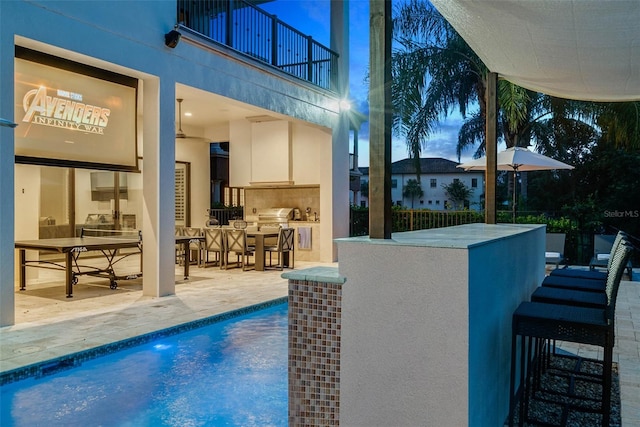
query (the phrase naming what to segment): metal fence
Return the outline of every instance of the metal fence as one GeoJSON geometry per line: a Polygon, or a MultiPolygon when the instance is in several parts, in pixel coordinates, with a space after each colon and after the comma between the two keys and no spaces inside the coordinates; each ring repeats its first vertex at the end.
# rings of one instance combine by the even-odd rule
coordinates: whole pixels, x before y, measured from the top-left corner
{"type": "MultiPolygon", "coordinates": [[[[484,222],[484,212],[468,211],[440,211],[418,210],[392,210],[392,232],[397,232],[436,228],[458,225],[484,222]]],[[[358,208],[352,208],[350,222],[350,236],[360,236],[369,234],[368,209],[358,208]]]]}
{"type": "Polygon", "coordinates": [[[296,77],[310,82],[325,89],[335,90],[334,84],[337,76],[337,64],[338,54],[287,24],[256,6],[244,0],[177,0],[178,23],[211,40],[224,45],[296,77]]]}

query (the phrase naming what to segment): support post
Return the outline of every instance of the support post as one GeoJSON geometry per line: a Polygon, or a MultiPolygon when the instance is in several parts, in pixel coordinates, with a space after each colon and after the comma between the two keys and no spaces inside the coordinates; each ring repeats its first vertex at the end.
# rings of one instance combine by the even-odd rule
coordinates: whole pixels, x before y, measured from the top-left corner
{"type": "Polygon", "coordinates": [[[485,140],[487,162],[486,167],[485,190],[485,224],[496,224],[496,205],[497,161],[497,84],[498,80],[497,73],[491,72],[487,74],[486,97],[486,142],[485,140]]]}
{"type": "Polygon", "coordinates": [[[391,35],[392,31],[391,12],[391,1],[385,0],[370,0],[370,91],[369,100],[370,110],[369,114],[370,132],[369,228],[370,238],[375,239],[391,239],[391,234],[391,127],[392,123],[391,94],[391,35]]]}

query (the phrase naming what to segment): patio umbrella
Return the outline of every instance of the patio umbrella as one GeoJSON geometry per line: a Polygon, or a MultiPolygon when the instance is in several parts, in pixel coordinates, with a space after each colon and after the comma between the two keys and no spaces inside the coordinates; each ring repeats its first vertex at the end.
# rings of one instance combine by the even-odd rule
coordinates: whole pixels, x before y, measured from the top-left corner
{"type": "MultiPolygon", "coordinates": [[[[513,206],[513,222],[515,222],[517,193],[516,192],[516,180],[517,172],[522,171],[556,170],[559,169],[574,169],[574,167],[554,159],[521,147],[512,147],[497,153],[497,169],[504,171],[513,171],[514,177],[513,206]]],[[[486,157],[482,157],[456,166],[465,170],[486,170],[486,157]]]]}

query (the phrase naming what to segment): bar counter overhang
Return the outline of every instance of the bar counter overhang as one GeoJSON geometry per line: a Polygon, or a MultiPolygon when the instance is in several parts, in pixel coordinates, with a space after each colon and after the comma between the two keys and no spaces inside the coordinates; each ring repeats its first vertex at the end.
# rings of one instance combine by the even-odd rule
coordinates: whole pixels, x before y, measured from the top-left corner
{"type": "Polygon", "coordinates": [[[511,321],[513,311],[541,282],[545,273],[545,225],[470,224],[460,226],[392,234],[392,239],[371,239],[364,237],[337,239],[340,275],[346,278],[342,293],[342,335],[340,381],[340,423],[346,425],[392,425],[491,426],[502,425],[508,415],[509,389],[511,321]]]}

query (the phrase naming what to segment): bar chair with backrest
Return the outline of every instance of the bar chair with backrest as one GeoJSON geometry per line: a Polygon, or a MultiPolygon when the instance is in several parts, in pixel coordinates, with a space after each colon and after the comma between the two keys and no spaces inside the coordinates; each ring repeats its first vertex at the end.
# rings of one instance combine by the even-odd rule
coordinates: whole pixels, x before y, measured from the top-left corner
{"type": "Polygon", "coordinates": [[[624,268],[632,253],[632,246],[625,244],[616,252],[612,261],[612,269],[615,273],[608,276],[606,289],[607,303],[604,309],[588,308],[568,305],[537,302],[522,302],[515,311],[512,320],[512,335],[510,389],[509,426],[513,425],[517,397],[522,396],[518,418],[519,426],[523,423],[528,411],[529,378],[532,371],[532,363],[536,363],[537,353],[532,359],[531,348],[540,349],[538,342],[534,345],[531,341],[547,342],[551,340],[556,340],[600,346],[604,349],[602,381],[602,395],[600,406],[603,427],[609,427],[610,416],[613,348],[615,342],[614,337],[615,307],[618,290],[624,268]],[[517,366],[517,339],[520,335],[520,367],[517,366]],[[520,391],[515,394],[516,374],[520,372],[520,391]]]}
{"type": "MultiPolygon", "coordinates": [[[[550,271],[550,276],[567,277],[572,277],[585,279],[602,280],[602,281],[606,280],[606,272],[591,269],[589,270],[584,270],[573,268],[564,268],[550,271]]],[[[624,231],[619,231],[616,236],[610,248],[609,255],[606,264],[606,270],[608,271],[611,265],[611,261],[617,247],[622,240],[629,240],[627,235],[624,231]]]]}
{"type": "MultiPolygon", "coordinates": [[[[608,274],[611,268],[611,262],[616,252],[622,243],[630,244],[626,235],[623,233],[619,235],[612,247],[610,255],[610,261],[608,265],[607,272],[587,271],[582,271],[583,274],[578,274],[575,276],[563,275],[550,275],[545,278],[542,283],[542,287],[551,287],[556,288],[591,292],[604,293],[605,291],[608,274]],[[590,275],[588,273],[596,273],[590,275]]],[[[623,271],[626,266],[623,266],[623,271]]]]}
{"type": "MultiPolygon", "coordinates": [[[[608,268],[610,264],[610,253],[618,238],[619,233],[615,237],[611,235],[594,235],[594,254],[589,264],[589,268],[591,272],[597,272],[599,268],[608,268]]],[[[633,270],[631,262],[629,261],[625,267],[627,270],[631,281],[632,279],[633,270]]]]}
{"type": "MultiPolygon", "coordinates": [[[[586,307],[603,308],[607,304],[606,291],[606,285],[607,281],[601,282],[590,279],[564,277],[561,281],[555,283],[547,281],[543,281],[543,285],[536,289],[531,296],[531,301],[537,302],[564,303],[586,307]]],[[[611,255],[613,259],[622,246],[626,245],[631,246],[630,242],[622,238],[615,248],[611,255]]],[[[613,270],[611,265],[606,274],[607,279],[611,275],[615,276],[618,272],[613,270]]],[[[624,270],[625,265],[618,267],[624,270]]]]}

